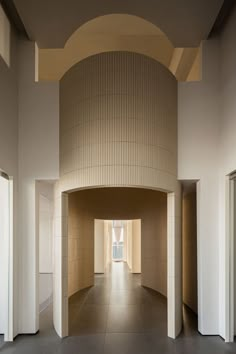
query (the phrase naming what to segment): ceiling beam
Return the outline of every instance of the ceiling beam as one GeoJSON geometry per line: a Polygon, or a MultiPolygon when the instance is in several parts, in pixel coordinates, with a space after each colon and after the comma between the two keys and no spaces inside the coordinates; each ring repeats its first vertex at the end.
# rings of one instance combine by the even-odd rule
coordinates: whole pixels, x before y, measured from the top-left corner
{"type": "MultiPolygon", "coordinates": [[[[172,58],[169,66],[169,70],[174,74],[178,81],[186,81],[193,66],[195,62],[197,56],[199,52],[199,48],[175,48],[173,52],[172,58]]],[[[199,77],[195,79],[199,80],[199,77]]]]}

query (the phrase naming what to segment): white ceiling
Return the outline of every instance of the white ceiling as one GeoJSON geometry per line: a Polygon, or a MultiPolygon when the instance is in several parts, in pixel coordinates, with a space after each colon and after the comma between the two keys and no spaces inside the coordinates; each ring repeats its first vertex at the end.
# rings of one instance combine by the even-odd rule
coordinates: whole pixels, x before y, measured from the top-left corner
{"type": "MultiPolygon", "coordinates": [[[[149,21],[161,29],[171,41],[174,47],[192,47],[199,46],[201,40],[206,39],[212,27],[224,0],[118,0],[18,0],[14,0],[14,2],[28,34],[31,39],[36,41],[40,48],[63,48],[68,38],[81,26],[88,21],[96,17],[108,14],[129,14],[141,17],[149,21]]],[[[113,31],[118,24],[114,24],[113,31]]]]}

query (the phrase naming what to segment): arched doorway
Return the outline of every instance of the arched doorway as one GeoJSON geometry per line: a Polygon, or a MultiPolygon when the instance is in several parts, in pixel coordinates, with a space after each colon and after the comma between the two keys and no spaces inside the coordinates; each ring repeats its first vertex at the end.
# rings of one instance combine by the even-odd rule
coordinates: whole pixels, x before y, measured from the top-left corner
{"type": "MultiPolygon", "coordinates": [[[[60,180],[56,187],[56,198],[55,216],[56,220],[55,245],[56,254],[55,261],[54,290],[57,294],[54,298],[54,323],[57,333],[61,336],[68,335],[68,281],[67,277],[68,199],[73,191],[85,189],[102,188],[130,188],[138,193],[139,189],[162,191],[167,194],[167,224],[168,274],[167,278],[168,300],[168,335],[174,339],[180,332],[182,327],[181,264],[181,201],[180,188],[177,177],[177,82],[173,75],[164,67],[154,60],[139,54],[127,52],[111,52],[92,56],[78,63],[66,73],[60,83],[60,180]]],[[[93,218],[107,219],[107,215],[100,216],[104,203],[100,203],[93,218]]],[[[118,220],[128,217],[115,215],[112,219],[118,220]]]]}
{"type": "MultiPolygon", "coordinates": [[[[82,193],[88,202],[90,200],[92,207],[93,216],[89,216],[88,208],[81,204],[81,208],[84,210],[81,217],[82,224],[81,226],[82,230],[90,230],[91,240],[93,239],[93,228],[94,216],[97,210],[100,219],[105,219],[104,215],[107,214],[108,209],[103,210],[101,206],[106,204],[109,209],[109,204],[106,203],[107,199],[99,197],[100,203],[95,206],[93,196],[97,189],[92,189],[69,194],[63,193],[61,198],[56,199],[59,203],[57,207],[58,212],[57,216],[58,230],[56,238],[55,250],[58,252],[55,258],[55,263],[59,263],[62,256],[63,261],[61,273],[58,272],[55,277],[54,290],[58,294],[54,299],[54,308],[57,313],[54,312],[54,325],[58,334],[63,336],[68,335],[68,275],[68,265],[69,261],[68,256],[68,236],[70,232],[69,225],[69,209],[68,207],[70,196],[73,200],[77,194],[82,193]],[[61,293],[63,312],[61,312],[62,317],[57,317],[59,301],[57,301],[59,293],[61,293]],[[62,293],[58,283],[62,274],[61,285],[64,290],[62,293]],[[60,328],[64,331],[59,333],[60,328]],[[93,225],[90,228],[89,224],[93,225]]],[[[180,205],[178,210],[178,201],[181,198],[176,198],[174,193],[167,195],[162,193],[166,199],[166,215],[167,227],[166,231],[167,251],[168,272],[166,274],[168,293],[168,298],[167,311],[168,309],[167,323],[168,327],[167,332],[168,336],[175,338],[182,328],[182,307],[181,284],[181,254],[177,250],[181,251],[180,243],[181,245],[180,224],[180,205]],[[178,225],[174,226],[176,221],[178,221],[178,225]]],[[[152,282],[156,282],[155,273],[151,273],[153,265],[150,266],[150,263],[147,257],[147,272],[144,285],[151,287],[152,282]],[[152,277],[148,277],[148,272],[152,277]]],[[[90,275],[86,276],[87,284],[83,283],[83,287],[85,287],[93,285],[94,276],[93,271],[93,266],[90,267],[90,275]]],[[[108,193],[110,189],[116,191],[116,195],[120,197],[122,188],[102,188],[97,191],[108,193]]],[[[136,198],[139,193],[139,189],[131,188],[124,188],[124,191],[130,191],[136,198]]],[[[152,213],[148,222],[143,222],[144,230],[148,231],[153,214],[152,213]]],[[[116,219],[123,219],[123,209],[118,214],[116,209],[116,219]]],[[[82,266],[80,269],[82,280],[86,271],[82,266]]],[[[144,193],[149,193],[155,192],[150,190],[140,190],[144,193]]],[[[85,263],[89,264],[88,259],[84,259],[81,264],[85,263]]],[[[89,254],[88,250],[84,254],[86,258],[89,254]]],[[[121,208],[118,202],[116,208],[121,208]]],[[[154,264],[157,259],[153,258],[154,264]]],[[[133,199],[132,203],[137,204],[133,199]]],[[[145,266],[142,268],[144,273],[145,266]]],[[[135,215],[137,216],[137,209],[135,215]]],[[[90,254],[93,254],[93,250],[90,254]]]]}

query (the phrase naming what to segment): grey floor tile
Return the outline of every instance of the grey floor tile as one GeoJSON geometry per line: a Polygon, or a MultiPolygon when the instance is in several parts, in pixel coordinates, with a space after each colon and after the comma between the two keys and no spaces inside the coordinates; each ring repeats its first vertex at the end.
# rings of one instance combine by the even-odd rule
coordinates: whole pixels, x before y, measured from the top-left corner
{"type": "Polygon", "coordinates": [[[57,352],[57,354],[103,354],[104,350],[105,334],[99,334],[95,335],[85,335],[77,337],[69,337],[63,340],[57,352]]]}
{"type": "Polygon", "coordinates": [[[111,354],[152,354],[161,353],[159,354],[169,353],[174,354],[175,349],[174,345],[172,341],[168,339],[162,340],[157,341],[155,336],[149,334],[139,333],[113,333],[111,334],[107,334],[106,336],[104,354],[111,354]]]}
{"type": "Polygon", "coordinates": [[[73,295],[69,300],[69,325],[70,337],[61,340],[55,332],[52,322],[52,305],[40,314],[40,332],[36,335],[19,335],[13,343],[3,343],[3,336],[0,336],[0,354],[131,354],[231,354],[236,353],[236,343],[227,344],[218,336],[201,336],[197,331],[197,317],[189,309],[183,308],[184,324],[183,331],[177,340],[167,338],[167,301],[165,297],[150,289],[141,286],[141,275],[132,275],[124,263],[115,263],[112,269],[103,275],[95,275],[95,286],[83,290],[73,295]]]}
{"type": "Polygon", "coordinates": [[[142,322],[142,318],[140,309],[140,305],[129,305],[123,306],[117,305],[113,305],[109,307],[108,321],[107,324],[107,332],[111,333],[118,332],[124,333],[127,332],[142,332],[144,331],[144,327],[142,322]]]}
{"type": "Polygon", "coordinates": [[[108,306],[106,305],[101,305],[85,304],[80,311],[77,318],[74,322],[73,328],[70,329],[70,335],[76,336],[78,335],[89,334],[104,333],[106,332],[108,312],[108,306]]]}

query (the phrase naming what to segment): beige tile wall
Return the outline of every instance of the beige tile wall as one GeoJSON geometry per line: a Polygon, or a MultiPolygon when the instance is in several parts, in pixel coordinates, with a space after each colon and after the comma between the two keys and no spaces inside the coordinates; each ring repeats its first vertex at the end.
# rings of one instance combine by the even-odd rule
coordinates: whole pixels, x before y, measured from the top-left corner
{"type": "MultiPolygon", "coordinates": [[[[168,246],[168,335],[174,338],[179,332],[181,328],[181,286],[180,259],[179,255],[181,241],[180,236],[180,217],[173,217],[180,202],[179,195],[179,187],[177,181],[177,84],[175,78],[162,65],[155,61],[139,54],[124,52],[98,54],[77,64],[67,72],[60,83],[60,178],[55,191],[56,197],[55,214],[62,209],[62,193],[85,188],[104,187],[131,187],[148,188],[170,192],[168,206],[168,246]],[[173,262],[174,268],[170,271],[173,262]],[[169,216],[173,211],[173,216],[169,216]]],[[[68,234],[67,225],[68,217],[59,216],[57,222],[59,231],[56,250],[54,292],[54,323],[57,333],[62,337],[68,334],[67,318],[68,310],[68,295],[67,291],[68,277],[68,254],[66,238],[68,234]]],[[[149,274],[150,262],[156,262],[156,258],[148,252],[143,251],[147,266],[143,268],[143,274],[149,274]]],[[[158,284],[162,284],[157,290],[166,294],[166,286],[164,277],[159,279],[158,284]]],[[[164,258],[158,257],[158,267],[163,267],[163,275],[166,262],[164,258]]],[[[125,219],[120,210],[116,210],[114,219],[125,219]]],[[[77,228],[75,239],[80,239],[80,234],[77,228]]],[[[157,249],[158,252],[166,247],[160,244],[157,249]]],[[[147,281],[144,285],[150,286],[151,280],[145,277],[147,281]]],[[[129,216],[129,219],[139,218],[139,215],[129,216]]],[[[100,216],[96,218],[106,219],[108,215],[100,216]]],[[[157,226],[158,231],[162,226],[157,226]]],[[[91,247],[86,244],[85,248],[91,247]]]]}
{"type": "Polygon", "coordinates": [[[63,190],[95,186],[113,185],[150,187],[168,190],[173,190],[177,172],[177,84],[175,79],[169,71],[156,61],[138,54],[125,52],[111,52],[97,55],[88,58],[77,64],[65,74],[60,83],[60,176],[61,186],[63,190]]]}

